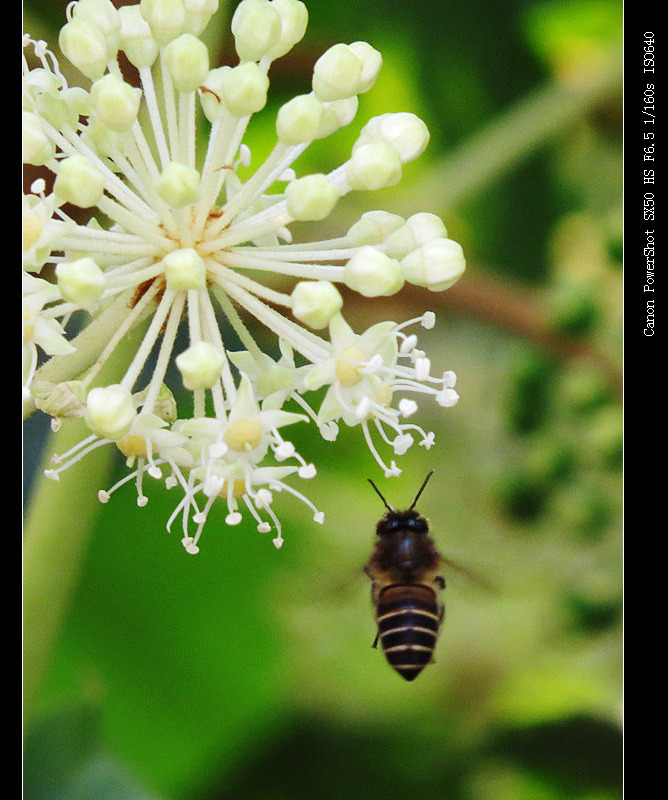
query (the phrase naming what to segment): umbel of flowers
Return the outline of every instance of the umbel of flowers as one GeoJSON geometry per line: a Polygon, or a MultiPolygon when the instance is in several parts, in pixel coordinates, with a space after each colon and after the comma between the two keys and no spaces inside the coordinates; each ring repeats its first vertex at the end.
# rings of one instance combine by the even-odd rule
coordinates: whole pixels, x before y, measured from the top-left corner
{"type": "Polygon", "coordinates": [[[23,297],[24,407],[51,415],[54,429],[67,419],[83,417],[91,435],[57,458],[46,476],[54,479],[93,449],[111,442],[126,456],[129,471],[121,482],[98,493],[104,503],[121,484],[134,481],[140,507],[146,504],[145,484],[151,481],[180,491],[168,528],[180,517],[185,549],[194,554],[211,504],[225,503],[227,524],[236,525],[247,512],[280,548],[284,538],[273,506],[277,493],[290,493],[306,503],[319,523],[324,516],[290,481],[311,479],[317,472],[286,437],[287,427],[308,422],[324,439],[335,441],[341,423],[357,427],[386,476],[400,474],[395,461],[381,453],[399,456],[415,443],[430,449],[434,436],[412,421],[420,395],[446,407],[457,402],[454,373],[432,376],[430,361],[410,327],[432,328],[434,313],[398,323],[384,321],[358,333],[345,321],[340,284],[365,297],[393,296],[408,282],[436,293],[450,287],[466,269],[461,247],[449,238],[441,219],[427,212],[406,218],[371,209],[339,237],[293,244],[290,223],[325,219],[345,194],[391,187],[401,179],[403,165],[421,155],[429,140],[427,126],[412,113],[386,113],[364,123],[347,161],[328,173],[300,174],[295,162],[310,144],[353,122],[360,94],[371,90],[383,62],[378,51],[363,41],[331,46],[314,64],[312,90],[281,105],[275,120],[275,145],[262,164],[254,164],[243,138],[252,117],[266,106],[270,65],[303,38],[308,12],[300,0],[242,0],[231,19],[238,65],[215,67],[199,37],[217,6],[217,0],[146,0],[116,9],[109,0],[80,0],[70,3],[58,43],[60,50],[83,76],[82,86],[69,86],[48,44],[24,36],[23,83],[23,161],[53,172],[52,191],[38,178],[23,199],[23,297]],[[143,323],[143,334],[118,384],[100,383],[100,370],[132,330],[143,323]],[[192,399],[186,413],[178,408],[165,376],[172,361],[192,399]],[[272,330],[281,356],[276,360],[261,350],[252,326],[272,330]],[[205,152],[196,152],[196,126],[203,115],[209,134],[205,152]],[[244,349],[231,352],[221,331],[234,330],[244,349]],[[75,221],[72,208],[89,209],[87,224],[75,221]],[[293,278],[291,292],[274,282],[275,275],[293,278]],[[77,313],[78,334],[70,334],[69,318],[77,313]]]}

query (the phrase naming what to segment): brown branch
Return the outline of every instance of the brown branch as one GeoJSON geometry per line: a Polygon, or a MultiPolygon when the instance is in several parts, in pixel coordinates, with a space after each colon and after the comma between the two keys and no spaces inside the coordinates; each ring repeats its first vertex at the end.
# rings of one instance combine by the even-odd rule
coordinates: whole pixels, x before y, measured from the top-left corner
{"type": "MultiPolygon", "coordinates": [[[[441,310],[483,322],[510,333],[533,344],[560,361],[587,361],[604,374],[618,397],[622,396],[623,380],[621,367],[598,349],[594,341],[567,335],[555,329],[548,312],[543,290],[530,288],[512,283],[506,277],[502,278],[470,269],[461,280],[447,291],[431,295],[425,304],[425,290],[406,286],[396,298],[382,298],[382,317],[400,319],[421,314],[426,307],[430,307],[437,312],[441,310]]],[[[361,307],[360,298],[352,292],[346,294],[345,304],[349,318],[368,322],[368,299],[364,301],[366,312],[361,307]]]]}

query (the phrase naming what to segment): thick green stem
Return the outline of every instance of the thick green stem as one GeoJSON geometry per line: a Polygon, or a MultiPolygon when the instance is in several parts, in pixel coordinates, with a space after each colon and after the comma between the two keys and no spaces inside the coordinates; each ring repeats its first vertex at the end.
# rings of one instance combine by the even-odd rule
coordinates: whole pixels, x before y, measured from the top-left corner
{"type": "MultiPolygon", "coordinates": [[[[85,463],[76,465],[58,482],[46,479],[41,475],[36,481],[24,528],[23,570],[24,696],[24,719],[27,725],[34,710],[37,692],[51,659],[51,653],[64,620],[82,565],[94,519],[101,507],[97,497],[97,489],[105,485],[115,451],[113,447],[103,446],[86,457],[85,463]]],[[[65,425],[50,444],[47,459],[54,453],[54,440],[60,453],[66,450],[87,435],[83,425],[77,421],[65,425]]]]}

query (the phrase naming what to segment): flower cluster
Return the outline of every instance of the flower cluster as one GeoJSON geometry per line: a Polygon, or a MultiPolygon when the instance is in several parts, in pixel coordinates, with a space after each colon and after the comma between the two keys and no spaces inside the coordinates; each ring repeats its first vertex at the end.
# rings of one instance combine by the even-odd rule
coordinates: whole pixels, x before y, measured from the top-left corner
{"type": "Polygon", "coordinates": [[[112,442],[126,457],[129,471],[121,482],[98,495],[104,503],[121,484],[134,480],[140,506],[148,502],[142,486],[146,477],[182,492],[168,526],[181,516],[185,549],[194,554],[210,507],[219,497],[227,507],[227,524],[238,524],[245,510],[282,545],[281,525],[273,509],[274,494],[285,491],[304,501],[320,523],[324,516],[287,478],[311,479],[316,471],[281,434],[285,427],[300,422],[314,423],[322,437],[333,442],[340,422],[361,428],[368,446],[386,475],[400,474],[394,459],[387,465],[374,440],[399,457],[415,442],[429,449],[435,437],[411,421],[418,395],[431,395],[440,406],[451,406],[458,400],[451,371],[437,378],[409,325],[434,326],[433,312],[399,324],[384,321],[356,334],[344,319],[341,285],[365,297],[392,296],[408,283],[437,292],[452,286],[466,268],[462,251],[435,214],[418,213],[408,219],[380,210],[367,211],[342,237],[293,244],[290,223],[324,220],[347,192],[381,189],[399,182],[403,165],[421,155],[430,137],[425,124],[412,113],[387,113],[364,124],[347,161],[328,173],[298,175],[292,165],[310,144],[353,122],[360,94],[372,88],[382,64],[380,53],[364,41],[334,45],[315,62],[311,92],[292,98],[277,110],[275,146],[264,162],[255,167],[243,138],[251,118],[267,104],[269,66],[303,38],[308,11],[300,0],[241,0],[231,22],[239,65],[212,67],[200,34],[217,8],[217,0],[146,0],[116,9],[109,0],[77,0],[69,5],[58,48],[86,79],[86,88],[69,85],[47,43],[24,36],[23,83],[23,161],[53,174],[52,188],[38,178],[23,199],[23,277],[24,407],[49,413],[54,429],[64,420],[82,417],[91,434],[53,464],[46,474],[53,479],[96,447],[112,442]],[[100,371],[132,330],[144,331],[118,384],[101,383],[100,371]],[[277,360],[263,352],[247,323],[253,320],[274,333],[281,354],[277,360]],[[173,363],[193,403],[183,417],[165,376],[173,363]],[[205,153],[198,154],[195,132],[201,121],[209,132],[205,153]],[[233,330],[244,349],[232,351],[224,339],[225,330],[233,330]],[[293,278],[289,294],[276,276],[293,278]],[[73,313],[81,332],[70,333],[73,313]]]}

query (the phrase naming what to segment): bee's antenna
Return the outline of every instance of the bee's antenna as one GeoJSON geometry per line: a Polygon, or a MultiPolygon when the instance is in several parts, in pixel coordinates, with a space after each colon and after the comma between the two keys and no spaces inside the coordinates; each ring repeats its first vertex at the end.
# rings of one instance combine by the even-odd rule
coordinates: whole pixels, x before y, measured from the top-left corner
{"type": "Polygon", "coordinates": [[[412,504],[408,510],[412,510],[415,506],[420,496],[427,484],[429,480],[434,473],[434,470],[431,470],[427,475],[422,485],[418,491],[416,496],[412,504]]]}
{"type": "Polygon", "coordinates": [[[390,506],[385,499],[379,490],[376,486],[371,479],[367,479],[368,481],[379,496],[386,507],[390,512],[394,512],[396,510],[390,506]]]}

